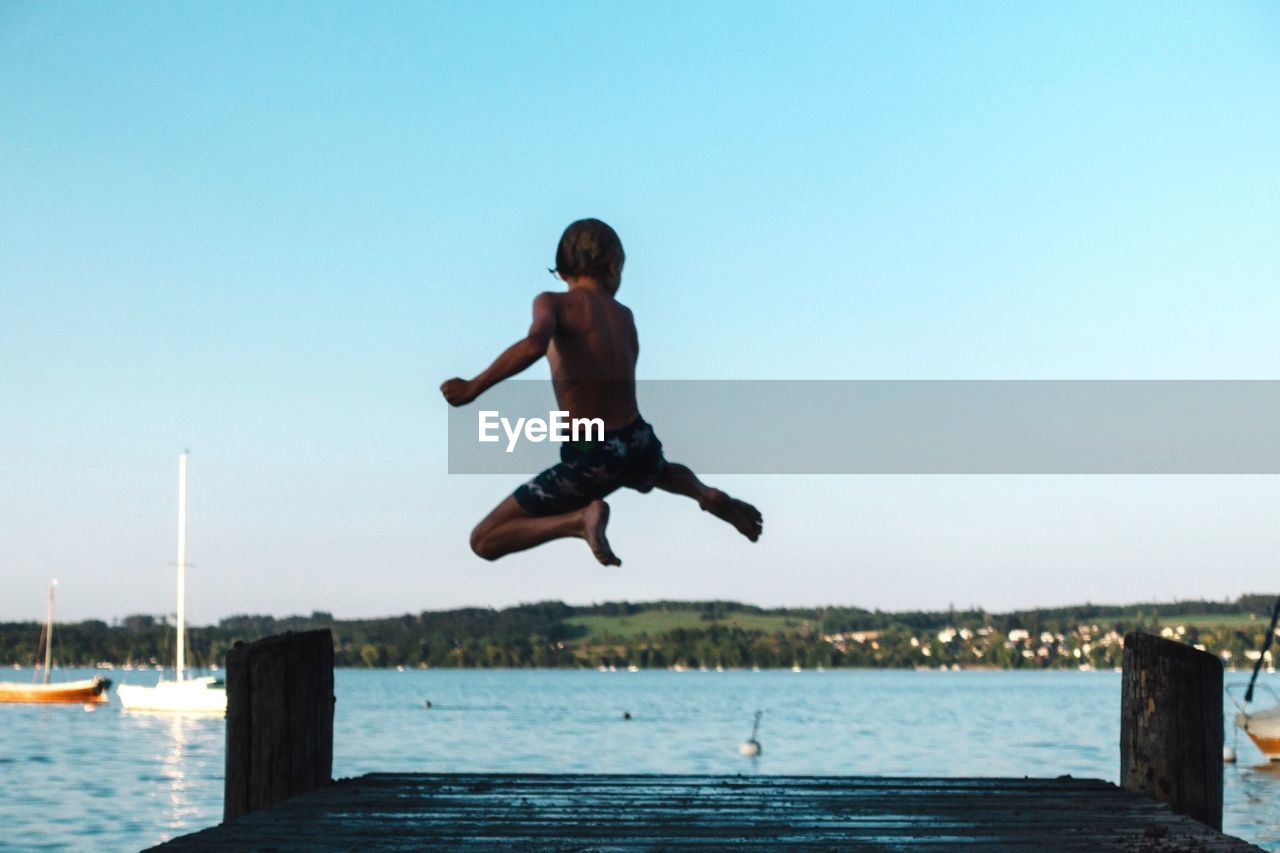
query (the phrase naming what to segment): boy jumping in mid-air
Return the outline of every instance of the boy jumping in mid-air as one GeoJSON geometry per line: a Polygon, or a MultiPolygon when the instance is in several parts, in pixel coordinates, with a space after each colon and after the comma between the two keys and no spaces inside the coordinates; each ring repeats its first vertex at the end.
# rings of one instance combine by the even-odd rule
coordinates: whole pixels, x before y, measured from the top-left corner
{"type": "Polygon", "coordinates": [[[624,485],[644,493],[657,488],[696,499],[704,510],[729,523],[754,543],[762,533],[762,515],[755,507],[703,484],[687,466],[664,460],[661,443],[639,413],[635,395],[635,369],[639,348],[632,312],[615,299],[625,258],[621,242],[612,228],[599,220],[586,219],[573,222],[562,235],[556,254],[556,273],[568,286],[568,292],[538,294],[533,303],[533,321],[527,336],[504,351],[489,368],[471,380],[449,379],[440,388],[450,405],[463,406],[497,383],[519,373],[545,355],[549,360],[558,407],[573,418],[600,418],[604,425],[603,441],[564,443],[560,462],[519,487],[478,524],[471,536],[471,547],[478,556],[491,560],[559,538],[576,537],[586,540],[596,558],[604,565],[622,565],[605,538],[610,506],[602,499],[624,485]]]}

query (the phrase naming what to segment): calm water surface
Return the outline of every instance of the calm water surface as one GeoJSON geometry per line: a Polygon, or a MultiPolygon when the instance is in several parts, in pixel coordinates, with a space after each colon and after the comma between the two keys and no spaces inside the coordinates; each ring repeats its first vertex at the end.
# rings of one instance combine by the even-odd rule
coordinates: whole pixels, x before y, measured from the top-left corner
{"type": "MultiPolygon", "coordinates": [[[[1069,774],[1115,780],[1118,772],[1119,675],[1115,673],[1046,672],[761,672],[391,671],[341,670],[336,675],[335,776],[378,771],[481,771],[1042,776],[1069,774]],[[757,709],[765,711],[760,732],[763,757],[745,760],[736,753],[757,709]]],[[[79,706],[0,706],[0,847],[134,850],[220,821],[225,734],[223,720],[122,713],[113,695],[112,704],[87,711],[79,706]]],[[[1227,744],[1236,743],[1240,764],[1226,767],[1226,831],[1280,851],[1280,773],[1267,768],[1249,740],[1228,730],[1227,744]]],[[[117,682],[154,683],[156,672],[108,672],[117,682]]],[[[3,671],[0,679],[27,679],[31,672],[3,671]]],[[[91,674],[68,670],[58,674],[66,680],[91,674]]]]}

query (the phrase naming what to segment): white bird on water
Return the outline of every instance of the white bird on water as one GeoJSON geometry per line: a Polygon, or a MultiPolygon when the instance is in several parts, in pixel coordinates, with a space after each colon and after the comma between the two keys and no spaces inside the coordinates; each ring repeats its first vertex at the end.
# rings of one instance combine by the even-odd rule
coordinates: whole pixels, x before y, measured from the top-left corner
{"type": "Polygon", "coordinates": [[[759,724],[762,716],[762,711],[755,711],[753,727],[751,737],[740,744],[739,749],[740,754],[744,756],[751,757],[759,756],[762,751],[761,745],[757,738],[759,724]]]}

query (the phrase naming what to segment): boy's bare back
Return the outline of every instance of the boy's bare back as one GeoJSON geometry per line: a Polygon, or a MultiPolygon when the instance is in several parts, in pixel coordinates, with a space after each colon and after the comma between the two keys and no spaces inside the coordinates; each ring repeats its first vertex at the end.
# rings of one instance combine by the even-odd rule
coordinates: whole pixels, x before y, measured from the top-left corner
{"type": "Polygon", "coordinates": [[[632,312],[597,281],[572,282],[568,293],[542,293],[534,302],[535,325],[540,309],[554,312],[554,330],[546,353],[559,408],[570,412],[571,417],[601,418],[607,431],[632,423],[639,415],[635,391],[635,367],[638,355],[638,340],[632,312]]]}

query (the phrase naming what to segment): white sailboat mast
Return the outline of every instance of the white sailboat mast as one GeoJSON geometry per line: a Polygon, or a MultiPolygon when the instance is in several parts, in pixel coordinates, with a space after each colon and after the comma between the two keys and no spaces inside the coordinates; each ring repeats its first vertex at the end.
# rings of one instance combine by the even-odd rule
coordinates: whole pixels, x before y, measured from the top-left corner
{"type": "Polygon", "coordinates": [[[187,467],[189,451],[184,451],[179,457],[179,497],[178,520],[178,570],[177,593],[177,638],[176,681],[183,681],[185,676],[185,628],[186,523],[187,467]]]}
{"type": "Polygon", "coordinates": [[[54,602],[57,579],[51,582],[48,600],[45,640],[44,683],[49,685],[50,681],[52,660],[52,638],[54,619],[54,602]]]}

